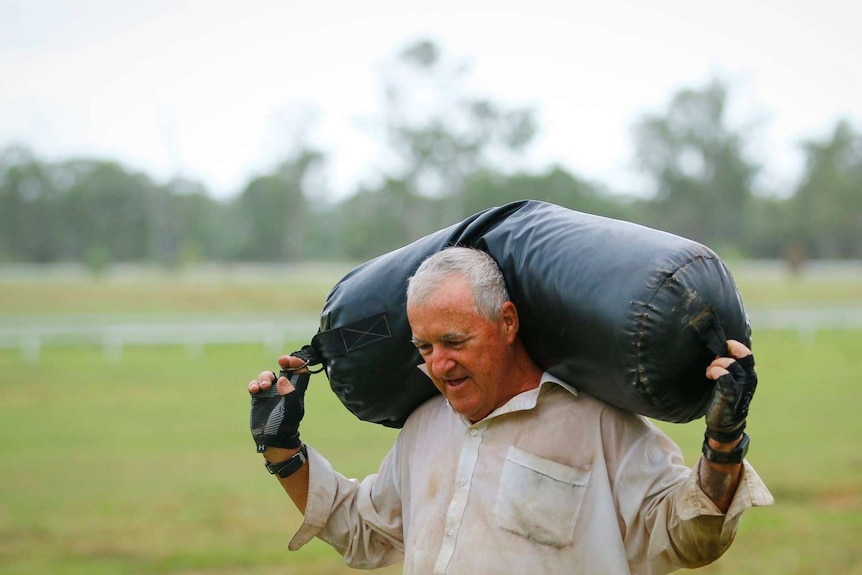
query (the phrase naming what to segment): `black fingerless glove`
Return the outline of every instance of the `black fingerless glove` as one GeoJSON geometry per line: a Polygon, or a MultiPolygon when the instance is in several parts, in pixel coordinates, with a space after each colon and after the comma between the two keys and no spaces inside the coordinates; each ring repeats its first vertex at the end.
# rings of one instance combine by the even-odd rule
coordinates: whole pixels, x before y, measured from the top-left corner
{"type": "Polygon", "coordinates": [[[275,380],[270,388],[251,395],[250,427],[258,453],[262,453],[268,447],[276,447],[294,449],[301,447],[299,435],[299,425],[304,415],[304,398],[310,377],[309,373],[298,374],[282,370],[280,376],[288,377],[296,389],[283,396],[279,394],[275,380]]]}
{"type": "Polygon", "coordinates": [[[718,378],[714,387],[711,400],[707,408],[705,417],[707,429],[706,436],[722,443],[730,443],[741,436],[745,428],[749,406],[757,385],[757,376],[754,369],[755,362],[752,354],[734,361],[727,369],[729,373],[718,378]]]}

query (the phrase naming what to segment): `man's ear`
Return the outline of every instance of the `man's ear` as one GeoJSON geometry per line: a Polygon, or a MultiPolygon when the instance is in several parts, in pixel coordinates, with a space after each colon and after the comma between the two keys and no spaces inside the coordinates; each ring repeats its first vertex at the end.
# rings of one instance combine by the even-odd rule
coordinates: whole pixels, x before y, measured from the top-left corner
{"type": "Polygon", "coordinates": [[[516,307],[511,301],[507,301],[501,308],[500,313],[501,328],[509,343],[515,342],[519,329],[519,319],[516,307]]]}

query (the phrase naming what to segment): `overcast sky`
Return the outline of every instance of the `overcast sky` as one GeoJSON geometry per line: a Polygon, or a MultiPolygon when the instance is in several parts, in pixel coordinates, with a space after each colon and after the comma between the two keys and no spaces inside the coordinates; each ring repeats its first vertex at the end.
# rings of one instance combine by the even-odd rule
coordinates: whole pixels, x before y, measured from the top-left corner
{"type": "Polygon", "coordinates": [[[439,0],[419,2],[389,0],[239,1],[0,0],[0,146],[22,142],[46,160],[85,155],[116,159],[161,181],[179,175],[201,180],[217,196],[235,195],[250,176],[265,170],[291,150],[296,126],[309,125],[309,137],[330,154],[330,187],[337,196],[354,190],[357,182],[373,176],[380,154],[364,124],[379,113],[382,69],[395,52],[420,37],[435,40],[447,54],[471,62],[470,90],[507,106],[529,106],[536,109],[542,132],[530,154],[535,166],[558,162],[582,176],[602,181],[622,191],[639,184],[633,178],[631,124],[646,113],[661,113],[676,89],[702,86],[715,75],[731,82],[735,122],[761,121],[752,150],[768,169],[763,185],[777,187],[796,177],[802,160],[796,149],[801,138],[824,137],[841,116],[862,131],[862,39],[859,3],[843,0],[728,0],[719,3],[677,0],[577,2],[554,0],[439,0]]]}

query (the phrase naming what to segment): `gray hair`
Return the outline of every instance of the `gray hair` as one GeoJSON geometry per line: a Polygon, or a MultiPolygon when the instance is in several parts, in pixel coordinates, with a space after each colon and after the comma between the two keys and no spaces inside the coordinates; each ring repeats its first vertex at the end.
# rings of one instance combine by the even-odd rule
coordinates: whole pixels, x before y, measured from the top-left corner
{"type": "Polygon", "coordinates": [[[425,259],[411,278],[408,279],[407,300],[409,304],[421,304],[448,278],[455,276],[465,279],[471,288],[474,298],[474,307],[481,316],[492,321],[499,319],[499,314],[503,304],[510,300],[502,273],[496,262],[490,255],[478,249],[463,247],[449,247],[425,259]]]}

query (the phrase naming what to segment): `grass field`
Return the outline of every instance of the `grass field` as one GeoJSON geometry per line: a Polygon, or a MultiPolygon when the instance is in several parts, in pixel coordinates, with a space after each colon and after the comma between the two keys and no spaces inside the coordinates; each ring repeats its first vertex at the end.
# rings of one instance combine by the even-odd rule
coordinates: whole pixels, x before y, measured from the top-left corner
{"type": "MultiPolygon", "coordinates": [[[[318,541],[293,554],[285,546],[301,517],[264,469],[248,434],[246,381],[274,361],[271,352],[259,346],[212,346],[194,358],[182,347],[126,348],[121,361],[108,361],[97,347],[45,348],[37,365],[24,362],[16,350],[0,350],[0,574],[180,574],[184,575],[269,574],[331,575],[349,572],[336,553],[318,541]]],[[[817,574],[862,575],[862,385],[862,331],[823,331],[803,336],[794,332],[756,332],[755,345],[761,384],[752,407],[750,459],[776,496],[776,505],[748,512],[732,550],[713,565],[693,572],[707,574],[817,574]]],[[[152,282],[0,282],[0,315],[25,314],[262,311],[280,308],[289,298],[319,308],[329,279],[299,285],[286,281],[264,287],[233,281],[200,284],[163,278],[152,282]]],[[[346,475],[361,476],[373,471],[394,438],[394,431],[354,420],[329,390],[324,375],[313,377],[302,437],[325,453],[346,475]]],[[[859,282],[758,282],[738,278],[747,302],[810,305],[824,299],[847,305],[862,305],[859,282]]],[[[695,462],[702,436],[702,422],[663,426],[684,448],[688,462],[695,462]]],[[[380,573],[399,573],[398,566],[380,573]]]]}

